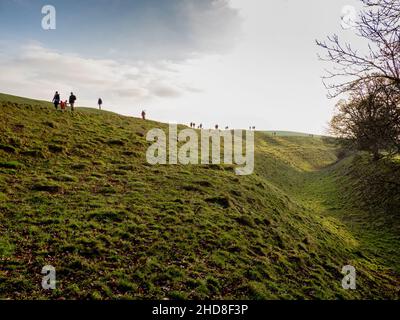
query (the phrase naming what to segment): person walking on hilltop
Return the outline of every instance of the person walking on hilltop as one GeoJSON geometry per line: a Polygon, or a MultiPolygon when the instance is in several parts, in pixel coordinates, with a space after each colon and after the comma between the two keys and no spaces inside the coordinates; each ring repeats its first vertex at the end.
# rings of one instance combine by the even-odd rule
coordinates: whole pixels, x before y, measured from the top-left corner
{"type": "Polygon", "coordinates": [[[146,113],[144,109],[141,114],[143,120],[146,120],[146,113]]]}
{"type": "Polygon", "coordinates": [[[74,95],[72,91],[71,94],[69,98],[69,103],[71,107],[71,110],[74,111],[74,108],[75,102],[77,99],[75,95],[74,95]]]}
{"type": "Polygon", "coordinates": [[[60,93],[59,95],[58,91],[56,91],[54,97],[52,101],[54,104],[56,110],[58,110],[58,106],[60,102],[60,93]]]}
{"type": "Polygon", "coordinates": [[[99,110],[101,110],[101,109],[103,102],[101,98],[99,98],[98,101],[99,110]]]}

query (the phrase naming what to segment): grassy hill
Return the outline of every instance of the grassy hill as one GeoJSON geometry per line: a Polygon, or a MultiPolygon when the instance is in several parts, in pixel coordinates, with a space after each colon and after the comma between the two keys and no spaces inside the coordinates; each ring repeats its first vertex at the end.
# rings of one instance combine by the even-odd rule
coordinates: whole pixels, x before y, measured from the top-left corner
{"type": "Polygon", "coordinates": [[[348,158],[338,161],[334,139],[304,136],[272,136],[268,133],[257,132],[255,171],[254,175],[238,177],[229,165],[178,165],[152,166],[146,162],[145,153],[149,143],[145,140],[146,132],[155,127],[168,130],[166,124],[126,117],[107,112],[79,109],[75,114],[58,112],[49,103],[4,95],[0,95],[0,287],[0,298],[69,299],[115,299],[180,298],[203,299],[209,298],[232,299],[364,299],[399,298],[399,234],[393,218],[391,226],[370,224],[371,215],[351,194],[343,200],[343,183],[350,184],[348,172],[355,160],[348,158]],[[41,268],[52,264],[57,270],[57,289],[49,292],[41,289],[41,268]],[[341,268],[349,263],[357,268],[357,290],[343,290],[341,268]]]}
{"type": "Polygon", "coordinates": [[[268,130],[270,131],[265,131],[265,133],[270,135],[272,136],[291,137],[322,137],[319,135],[317,135],[305,133],[300,132],[286,131],[274,131],[268,130]]]}

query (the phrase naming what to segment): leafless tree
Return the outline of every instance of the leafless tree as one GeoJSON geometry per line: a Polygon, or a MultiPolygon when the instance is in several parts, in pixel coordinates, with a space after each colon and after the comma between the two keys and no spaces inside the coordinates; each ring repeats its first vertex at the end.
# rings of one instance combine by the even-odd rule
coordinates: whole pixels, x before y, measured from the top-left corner
{"type": "Polygon", "coordinates": [[[330,36],[324,41],[317,41],[317,45],[326,51],[326,56],[320,56],[321,60],[332,62],[334,66],[327,74],[324,78],[324,83],[328,90],[330,97],[336,97],[344,93],[350,92],[361,81],[376,78],[382,78],[388,80],[390,85],[394,86],[400,94],[400,0],[361,0],[363,3],[363,9],[354,25],[357,36],[365,40],[368,48],[366,52],[362,52],[354,48],[351,44],[341,42],[337,34],[330,36]]]}

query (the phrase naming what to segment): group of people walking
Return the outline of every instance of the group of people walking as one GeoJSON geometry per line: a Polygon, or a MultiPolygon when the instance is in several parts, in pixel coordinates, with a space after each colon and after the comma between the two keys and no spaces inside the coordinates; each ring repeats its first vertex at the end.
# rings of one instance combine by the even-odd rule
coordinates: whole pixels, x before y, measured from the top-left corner
{"type": "MultiPolygon", "coordinates": [[[[69,105],[70,109],[71,107],[71,111],[74,111],[75,103],[77,99],[77,97],[71,91],[71,93],[68,100],[62,100],[59,92],[57,91],[56,91],[52,101],[54,105],[56,110],[58,110],[59,105],[62,111],[65,111],[69,105]]],[[[98,99],[98,104],[99,110],[101,110],[103,102],[101,98],[98,99]]]]}
{"type": "MultiPolygon", "coordinates": [[[[196,129],[196,124],[193,122],[190,123],[190,128],[192,128],[196,129]]],[[[197,126],[197,129],[203,129],[203,124],[201,124],[197,126]]],[[[217,130],[219,129],[219,125],[217,123],[215,126],[216,131],[217,130]]],[[[227,130],[230,128],[227,126],[226,125],[225,130],[227,130]]]]}
{"type": "MultiPolygon", "coordinates": [[[[192,128],[196,129],[196,124],[193,122],[190,123],[190,128],[192,128]]],[[[201,124],[197,126],[197,129],[203,129],[203,124],[201,124]]],[[[251,126],[250,125],[249,130],[254,130],[257,128],[254,126],[251,127],[251,126]]],[[[215,126],[215,130],[219,130],[219,126],[217,123],[215,126]]],[[[229,130],[229,126],[227,126],[226,125],[225,130],[229,130]]]]}
{"type": "Polygon", "coordinates": [[[58,106],[60,106],[61,110],[64,111],[68,107],[68,103],[72,111],[74,111],[74,106],[77,99],[75,95],[71,92],[70,96],[68,100],[62,100],[60,95],[58,91],[56,91],[52,101],[54,104],[56,110],[58,110],[58,106]]]}
{"type": "MultiPolygon", "coordinates": [[[[195,129],[196,128],[196,124],[192,122],[190,123],[190,127],[195,129]]],[[[203,125],[201,124],[197,126],[197,129],[202,129],[203,127],[203,125]]]]}
{"type": "MultiPolygon", "coordinates": [[[[67,109],[68,105],[70,106],[72,112],[73,110],[74,112],[75,101],[76,103],[77,97],[71,91],[71,93],[68,100],[63,101],[58,91],[56,91],[52,101],[54,104],[56,110],[58,110],[58,106],[60,106],[61,110],[63,111],[67,109]]],[[[101,110],[103,102],[101,98],[98,99],[98,104],[99,110],[101,110]]],[[[141,113],[142,120],[146,120],[146,112],[144,109],[141,113]]],[[[190,122],[190,127],[196,129],[196,125],[194,122],[190,122]]],[[[197,125],[197,129],[203,129],[203,124],[197,125]]],[[[217,123],[215,126],[215,130],[219,130],[219,126],[217,123]]],[[[249,127],[249,130],[255,130],[255,126],[251,127],[249,127]]],[[[229,126],[225,126],[225,130],[229,130],[229,126]]]]}

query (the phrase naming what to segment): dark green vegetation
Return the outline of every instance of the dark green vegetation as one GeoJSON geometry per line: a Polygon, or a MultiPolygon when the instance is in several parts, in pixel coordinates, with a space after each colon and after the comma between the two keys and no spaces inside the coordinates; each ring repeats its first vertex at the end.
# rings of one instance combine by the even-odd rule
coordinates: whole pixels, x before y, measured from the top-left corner
{"type": "Polygon", "coordinates": [[[144,138],[149,129],[166,125],[93,110],[79,109],[75,114],[56,112],[49,103],[0,95],[0,298],[41,298],[104,299],[179,298],[320,299],[399,298],[399,230],[395,214],[398,207],[384,207],[385,212],[367,210],[360,199],[361,194],[351,192],[361,188],[353,167],[370,166],[363,158],[337,160],[334,141],[318,137],[275,137],[262,133],[256,133],[256,174],[244,177],[236,176],[231,166],[218,165],[204,166],[152,166],[147,164],[145,154],[148,144],[144,138]],[[341,288],[341,268],[349,263],[357,268],[357,291],[347,291],[341,288]],[[58,285],[54,292],[41,290],[41,268],[49,264],[56,268],[58,285]]]}

